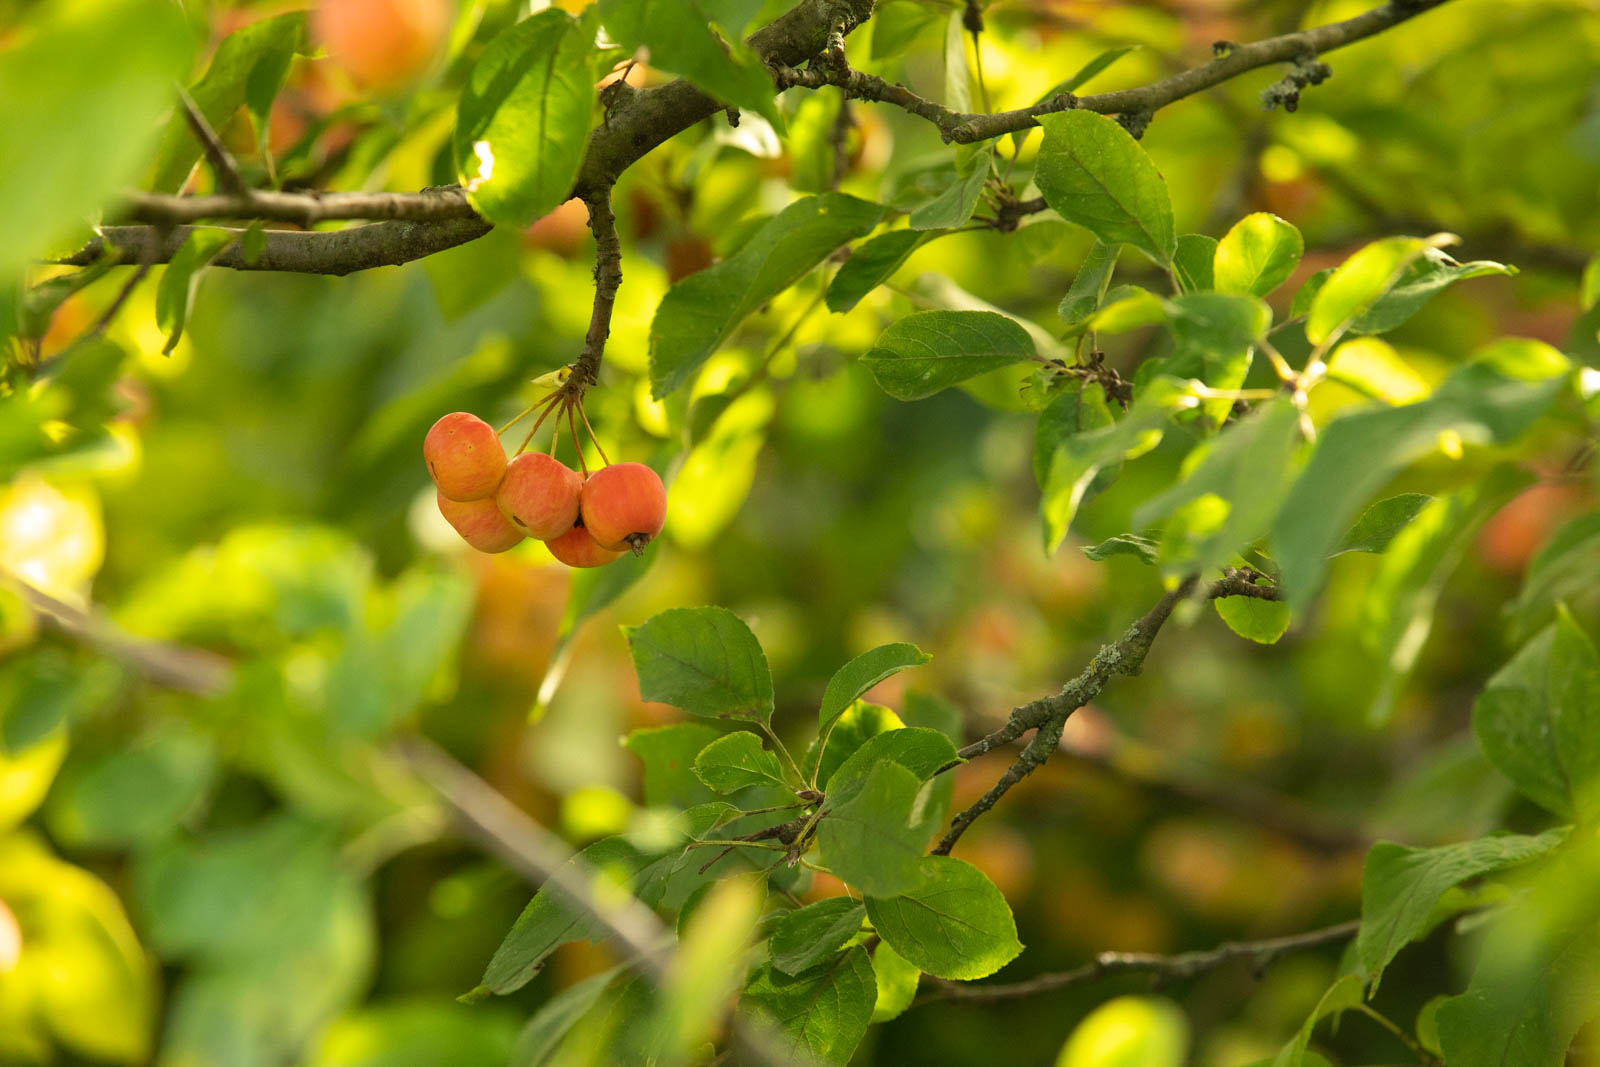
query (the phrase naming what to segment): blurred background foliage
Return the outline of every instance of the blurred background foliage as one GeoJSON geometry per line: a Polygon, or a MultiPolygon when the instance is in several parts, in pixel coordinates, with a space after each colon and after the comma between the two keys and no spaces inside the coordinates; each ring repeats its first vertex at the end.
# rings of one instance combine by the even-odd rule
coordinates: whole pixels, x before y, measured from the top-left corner
{"type": "MultiPolygon", "coordinates": [[[[571,944],[519,995],[470,1007],[457,1004],[528,895],[514,873],[459,842],[388,751],[395,734],[422,730],[576,845],[647,819],[640,761],[618,739],[677,714],[641,701],[618,627],[680,604],[725,604],[751,623],[773,664],[780,732],[804,730],[828,676],[847,657],[887,640],[916,642],[934,661],[873,699],[976,733],[1062,681],[1161,593],[1153,572],[1127,556],[1091,563],[1077,547],[1129,530],[1132,509],[1171,480],[1187,445],[1171,437],[1086,508],[1062,552],[1044,555],[1030,461],[1034,420],[1004,374],[910,405],[887,399],[855,361],[886,323],[914,308],[991,303],[1050,327],[1090,238],[1045,214],[1013,233],[965,232],[930,243],[847,315],[820,307],[823,278],[809,277],[750,318],[687,391],[652,402],[645,368],[652,311],[671,282],[737,249],[758,218],[831,181],[836,95],[787,94],[785,142],[755,119],[700,124],[633,166],[618,188],[625,275],[602,382],[587,409],[612,458],[651,460],[674,474],[667,532],[625,576],[574,578],[534,541],[496,558],[467,551],[437,515],[418,446],[433,419],[456,408],[502,423],[535,396],[528,380],[573,359],[588,321],[593,246],[576,200],[521,233],[502,230],[422,263],[339,279],[207,271],[181,341],[165,356],[153,279],[138,287],[104,334],[51,363],[104,313],[125,279],[116,271],[47,310],[42,387],[7,397],[0,427],[0,733],[0,1060],[191,1065],[505,1064],[523,1020],[555,991],[612,964],[603,949],[571,944]],[[114,632],[58,627],[16,580],[135,636],[219,652],[233,674],[218,696],[162,685],[114,632]]],[[[1470,484],[1509,459],[1536,481],[1477,531],[1440,597],[1435,627],[1385,726],[1368,719],[1381,678],[1369,640],[1378,557],[1341,556],[1322,602],[1270,651],[1244,643],[1207,615],[1165,634],[1139,681],[1117,686],[1068,724],[1072,752],[1029,778],[956,849],[1005,890],[1029,952],[1008,975],[1071,967],[1100,949],[1168,952],[1307,928],[1355,913],[1364,843],[1382,836],[1419,846],[1545,823],[1491,772],[1466,729],[1471,698],[1512,649],[1502,612],[1534,552],[1563,521],[1595,506],[1594,465],[1560,426],[1494,454],[1407,475],[1429,491],[1470,484]]],[[[1163,110],[1142,140],[1171,187],[1180,232],[1220,233],[1248,210],[1276,211],[1304,230],[1309,250],[1296,281],[1384,232],[1458,232],[1461,258],[1498,258],[1523,270],[1453,287],[1388,338],[1420,376],[1435,381],[1494,336],[1533,336],[1597,363],[1596,311],[1580,316],[1579,271],[1600,240],[1600,17],[1589,0],[1461,0],[1329,58],[1335,73],[1291,114],[1260,110],[1265,70],[1163,110]]],[[[292,186],[410,190],[453,180],[446,147],[461,73],[523,3],[464,2],[446,54],[412,85],[364,93],[327,57],[297,56],[264,131],[242,110],[221,132],[246,165],[292,186]]],[[[1352,16],[1366,4],[1288,0],[1002,0],[987,6],[982,66],[995,108],[1021,107],[1107,49],[1131,47],[1089,89],[1134,87],[1210,56],[1212,46],[1352,16]]],[[[1048,1062],[1079,1020],[1111,995],[1145,989],[1134,977],[1015,1003],[916,1009],[870,1034],[859,1064],[1048,1062]]],[[[1183,1006],[1196,1064],[1235,1065],[1275,1053],[1329,983],[1335,951],[1285,960],[1259,979],[1240,966],[1164,991],[1183,1006]]],[[[931,127],[892,109],[856,105],[843,190],[887,202],[949,159],[931,127]]],[[[856,64],[939,98],[948,3],[887,0],[849,46],[856,64]]],[[[1398,961],[1376,1002],[1392,1018],[1412,1020],[1442,971],[1461,987],[1468,963],[1435,939],[1398,961]]],[[[1116,1001],[1094,1017],[1071,1064],[1160,1061],[1106,1059],[1120,1025],[1159,1036],[1173,1025],[1161,1001],[1116,1001]]],[[[223,35],[294,5],[189,1],[198,72],[223,35]]],[[[1408,1058],[1393,1036],[1356,1018],[1327,1043],[1354,1063],[1408,1058]]],[[[956,772],[956,803],[974,800],[1006,762],[992,755],[956,772]]],[[[1157,334],[1107,336],[1107,361],[1130,376],[1157,334]]],[[[51,0],[0,2],[0,49],[51,0]]],[[[68,65],[27,88],[41,100],[96,76],[68,65]]],[[[26,182],[14,140],[0,164],[0,188],[26,182]]],[[[1330,384],[1317,397],[1329,411],[1357,395],[1330,384]]],[[[38,129],[26,152],[49,155],[51,132],[38,129]]],[[[1595,633],[1595,602],[1573,606],[1595,633]]]]}

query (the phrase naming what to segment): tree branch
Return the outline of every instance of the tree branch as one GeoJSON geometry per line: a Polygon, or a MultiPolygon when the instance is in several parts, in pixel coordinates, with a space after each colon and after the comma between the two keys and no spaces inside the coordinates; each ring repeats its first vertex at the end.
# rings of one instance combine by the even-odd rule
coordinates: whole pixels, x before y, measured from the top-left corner
{"type": "MultiPolygon", "coordinates": [[[[413,193],[307,192],[235,189],[219,195],[191,197],[136,193],[126,196],[127,217],[150,225],[105,227],[101,237],[62,262],[82,267],[102,256],[106,243],[153,254],[129,257],[152,264],[168,262],[186,234],[183,225],[209,219],[285,221],[307,226],[330,220],[380,220],[380,224],[330,232],[268,234],[268,250],[254,262],[246,263],[236,246],[214,262],[231,268],[339,275],[423,258],[481,236],[492,227],[476,215],[461,188],[448,187],[413,193]]],[[[773,69],[777,87],[839,85],[851,96],[897,105],[936,124],[947,141],[974,142],[1035,125],[1038,115],[1075,106],[1103,113],[1144,114],[1255,68],[1332,50],[1388,28],[1448,0],[1398,0],[1346,21],[1238,46],[1224,57],[1141,88],[1077,98],[1065,93],[1034,107],[993,114],[959,114],[873,76],[851,70],[842,60],[805,70],[793,69],[824,52],[831,34],[840,40],[872,15],[873,0],[801,0],[790,11],[748,38],[751,45],[773,69]]],[[[681,79],[653,89],[615,88],[605,121],[593,131],[572,193],[587,200],[608,191],[623,171],[671,137],[721,110],[724,106],[681,79]]],[[[219,173],[228,186],[224,156],[219,173]]]]}
{"type": "MultiPolygon", "coordinates": [[[[1088,666],[1059,692],[1014,709],[1005,726],[957,753],[965,760],[1016,740],[1031,729],[1036,733],[998,782],[952,821],[951,828],[931,852],[936,855],[948,854],[971,823],[994,806],[1009,790],[1048,759],[1057,750],[1065,723],[1072,713],[1096,698],[1113,675],[1133,676],[1139,674],[1151,646],[1178,603],[1192,594],[1200,580],[1195,574],[1165,594],[1149,612],[1131,626],[1118,641],[1101,647],[1088,666]]],[[[1275,600],[1279,595],[1276,587],[1256,585],[1244,572],[1232,571],[1206,588],[1207,599],[1239,595],[1275,600]]]]}
{"type": "Polygon", "coordinates": [[[589,224],[596,241],[595,294],[590,323],[582,352],[574,364],[571,382],[580,390],[596,383],[610,329],[616,296],[622,280],[621,246],[610,198],[610,188],[590,193],[585,199],[589,214],[589,224]]]}
{"type": "MultiPolygon", "coordinates": [[[[609,936],[620,943],[657,985],[670,980],[675,936],[654,912],[630,894],[602,892],[607,883],[558,837],[546,830],[498,791],[431,743],[417,738],[401,744],[401,757],[443,800],[469,835],[533,884],[553,890],[570,905],[595,918],[609,936]]],[[[734,1038],[754,1062],[769,1067],[799,1067],[764,1029],[737,1015],[731,1019],[734,1038]]]]}
{"type": "MultiPolygon", "coordinates": [[[[432,221],[388,221],[336,231],[265,231],[263,251],[253,260],[247,262],[238,239],[211,263],[233,269],[321,274],[341,276],[379,266],[396,266],[461,245],[487,233],[492,224],[475,217],[432,221]]],[[[98,261],[108,245],[122,251],[124,261],[167,263],[182,245],[192,227],[112,226],[101,228],[100,235],[76,253],[57,262],[63,265],[86,266],[98,261]]],[[[242,238],[246,230],[234,229],[235,236],[242,238]]]]}
{"type": "Polygon", "coordinates": [[[1162,107],[1263,66],[1309,59],[1381,32],[1449,0],[1394,0],[1349,20],[1234,46],[1210,62],[1142,87],[1081,97],[1065,92],[1030,107],[995,113],[958,113],[917,95],[908,88],[839,64],[817,65],[803,71],[777,67],[775,77],[778,87],[835,85],[857,99],[893,104],[934,124],[946,142],[969,143],[1036,126],[1038,116],[1075,108],[1105,114],[1147,117],[1162,107]]]}
{"type": "Polygon", "coordinates": [[[97,615],[55,598],[9,573],[9,583],[18,591],[28,606],[64,634],[129,666],[152,681],[172,689],[209,697],[219,696],[233,686],[234,665],[226,658],[205,650],[139,638],[129,634],[97,615]]]}
{"type": "Polygon", "coordinates": [[[1240,960],[1246,960],[1258,974],[1282,956],[1351,940],[1359,930],[1360,920],[1351,921],[1299,934],[1248,942],[1226,942],[1212,949],[1168,956],[1138,953],[1105,952],[1098,955],[1092,962],[1070,971],[1044,974],[1021,982],[986,985],[935,980],[933,988],[918,998],[916,1004],[952,1000],[971,1002],[986,1002],[1022,998],[1096,982],[1115,975],[1147,972],[1163,982],[1188,979],[1240,960]]]}

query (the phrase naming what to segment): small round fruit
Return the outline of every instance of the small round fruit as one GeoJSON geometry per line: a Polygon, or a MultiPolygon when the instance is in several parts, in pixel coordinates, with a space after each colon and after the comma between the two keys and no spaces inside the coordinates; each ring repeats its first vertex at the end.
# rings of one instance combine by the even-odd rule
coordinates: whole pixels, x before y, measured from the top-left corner
{"type": "Polygon", "coordinates": [[[475,415],[458,411],[442,416],[428,431],[423,445],[424,456],[431,477],[442,494],[453,501],[479,500],[494,494],[506,470],[507,463],[504,450],[494,429],[475,415]]]}
{"type": "Polygon", "coordinates": [[[450,0],[318,0],[311,14],[312,35],[361,88],[387,90],[402,87],[423,73],[440,51],[448,35],[454,14],[450,0]]]}
{"type": "Polygon", "coordinates": [[[560,536],[546,541],[546,546],[557,560],[571,567],[580,568],[598,567],[611,562],[622,556],[624,551],[604,548],[582,526],[575,526],[560,536]]]}
{"type": "Polygon", "coordinates": [[[500,511],[515,526],[528,536],[544,540],[558,537],[573,528],[579,513],[579,501],[583,480],[579,474],[556,459],[544,453],[529,452],[518,455],[510,461],[495,497],[500,511]]]}
{"type": "Polygon", "coordinates": [[[522,541],[525,535],[505,518],[492,498],[469,501],[453,501],[440,492],[435,496],[441,514],[470,546],[484,553],[497,553],[506,551],[522,541]]]}
{"type": "Polygon", "coordinates": [[[580,500],[583,522],[592,537],[603,546],[619,549],[629,547],[639,550],[659,533],[664,523],[667,503],[665,488],[658,475],[649,467],[641,463],[627,462],[608,466],[590,476],[583,486],[580,500]]]}

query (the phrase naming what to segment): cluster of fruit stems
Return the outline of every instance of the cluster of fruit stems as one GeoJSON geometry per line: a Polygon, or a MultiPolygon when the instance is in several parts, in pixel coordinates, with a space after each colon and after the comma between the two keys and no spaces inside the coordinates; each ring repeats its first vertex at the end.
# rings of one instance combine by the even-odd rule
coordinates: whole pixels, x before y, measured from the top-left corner
{"type": "Polygon", "coordinates": [[[559,425],[562,415],[566,417],[581,471],[586,477],[589,472],[577,429],[577,421],[581,419],[590,439],[605,465],[609,466],[610,462],[584,411],[581,391],[564,385],[528,407],[500,428],[496,433],[503,435],[528,416],[543,409],[513,455],[519,455],[527,450],[535,435],[552,412],[558,412],[551,439],[550,456],[555,457],[560,439],[559,425]]]}

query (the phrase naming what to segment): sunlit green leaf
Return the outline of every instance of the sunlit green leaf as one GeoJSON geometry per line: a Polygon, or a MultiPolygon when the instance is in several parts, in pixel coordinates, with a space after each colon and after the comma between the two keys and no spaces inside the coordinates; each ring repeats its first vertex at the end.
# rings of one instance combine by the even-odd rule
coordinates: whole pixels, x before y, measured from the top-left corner
{"type": "Polygon", "coordinates": [[[1177,249],[1172,210],[1165,182],[1138,142],[1114,120],[1091,112],[1074,110],[1040,116],[1039,121],[1046,134],[1036,162],[1035,178],[1049,205],[1065,218],[1085,227],[1107,243],[1125,243],[1141,249],[1159,262],[1169,263],[1177,249]]]}
{"type": "Polygon", "coordinates": [[[737,24],[737,13],[745,13],[748,6],[715,0],[599,0],[600,16],[609,35],[629,50],[648,48],[653,65],[683,76],[721,102],[757,112],[781,129],[783,120],[775,105],[775,88],[760,59],[743,41],[744,25],[737,24]]]}
{"type": "Polygon", "coordinates": [[[1304,242],[1297,228],[1274,214],[1258,212],[1247,216],[1234,225],[1217,245],[1214,260],[1216,289],[1227,292],[1244,293],[1265,297],[1288,279],[1298,264],[1304,250],[1304,242]]]}
{"type": "Polygon", "coordinates": [[[476,208],[493,222],[524,227],[568,199],[584,156],[595,95],[590,63],[594,34],[593,19],[574,19],[559,8],[548,8],[504,30],[490,44],[473,67],[459,102],[454,142],[455,164],[461,181],[476,208]]]}

